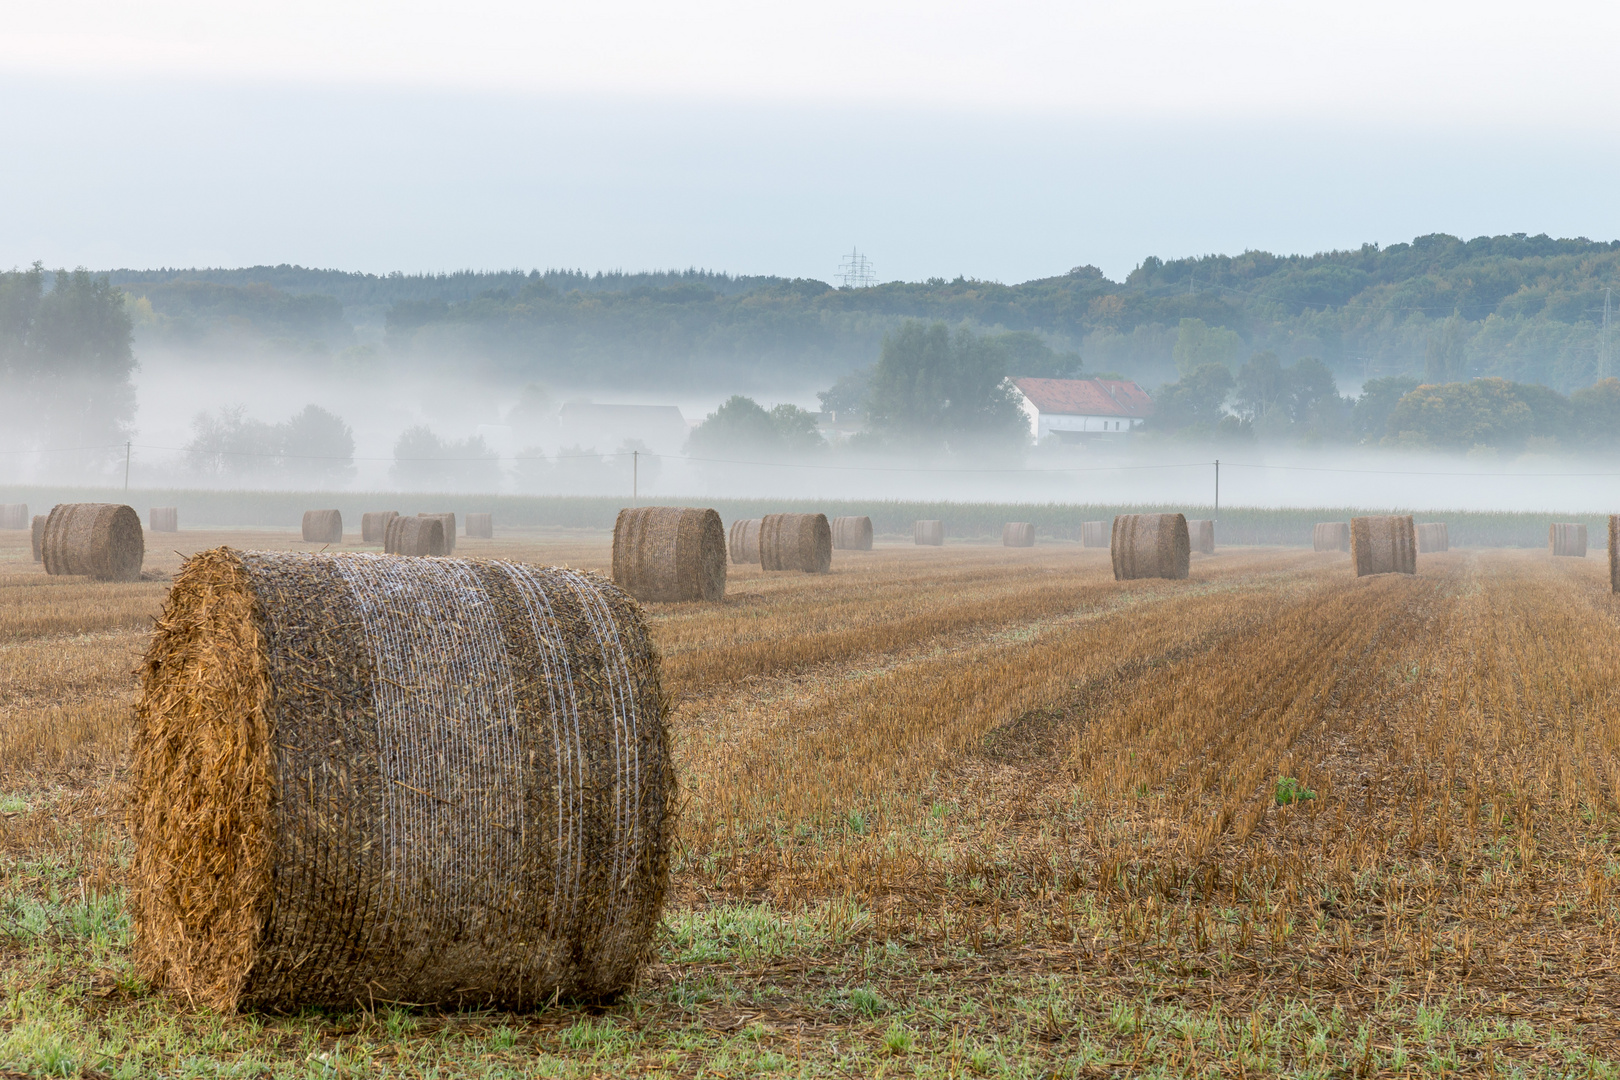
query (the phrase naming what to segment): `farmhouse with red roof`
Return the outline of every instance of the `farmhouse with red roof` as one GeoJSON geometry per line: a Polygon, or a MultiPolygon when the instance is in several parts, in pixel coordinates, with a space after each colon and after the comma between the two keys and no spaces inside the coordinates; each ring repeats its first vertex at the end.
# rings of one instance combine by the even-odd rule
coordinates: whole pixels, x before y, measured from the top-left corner
{"type": "Polygon", "coordinates": [[[1029,419],[1031,433],[1038,443],[1052,435],[1064,443],[1123,438],[1153,413],[1153,402],[1149,395],[1134,381],[1101,379],[1057,379],[1020,377],[1007,380],[1021,408],[1029,419]]]}

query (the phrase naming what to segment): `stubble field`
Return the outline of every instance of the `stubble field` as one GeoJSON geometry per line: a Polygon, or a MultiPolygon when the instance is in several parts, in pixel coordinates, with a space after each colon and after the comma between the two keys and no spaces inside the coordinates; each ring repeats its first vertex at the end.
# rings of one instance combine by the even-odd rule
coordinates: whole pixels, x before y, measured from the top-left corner
{"type": "MultiPolygon", "coordinates": [[[[682,801],[672,889],[655,963],[632,994],[610,1009],[558,1005],[534,1016],[376,1011],[219,1017],[150,993],[130,971],[120,875],[129,855],[122,806],[133,670],[180,554],[216,545],[307,549],[288,534],[187,532],[148,538],[150,581],[119,586],[45,577],[28,559],[26,534],[0,532],[0,1071],[67,1076],[1125,1076],[1608,1075],[1620,1059],[1620,815],[1620,609],[1601,563],[1518,550],[1422,555],[1419,576],[1354,579],[1345,556],[1261,547],[1195,557],[1190,581],[1114,583],[1105,553],[1064,545],[1022,550],[965,546],[839,552],[825,579],[733,568],[725,604],[649,606],[671,693],[682,801]]],[[[457,552],[606,569],[606,537],[538,531],[495,541],[459,540],[457,552]]]]}

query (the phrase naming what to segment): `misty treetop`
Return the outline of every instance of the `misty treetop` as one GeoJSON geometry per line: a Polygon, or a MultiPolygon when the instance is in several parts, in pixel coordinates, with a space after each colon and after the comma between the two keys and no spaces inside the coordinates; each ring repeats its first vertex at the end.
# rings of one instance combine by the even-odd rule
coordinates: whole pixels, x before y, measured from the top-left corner
{"type": "Polygon", "coordinates": [[[187,468],[200,477],[233,481],[276,481],[291,485],[342,486],[355,475],[353,430],[339,416],[312,403],[285,421],[274,423],[248,417],[246,406],[240,404],[198,413],[192,423],[193,435],[184,448],[187,468]]]}

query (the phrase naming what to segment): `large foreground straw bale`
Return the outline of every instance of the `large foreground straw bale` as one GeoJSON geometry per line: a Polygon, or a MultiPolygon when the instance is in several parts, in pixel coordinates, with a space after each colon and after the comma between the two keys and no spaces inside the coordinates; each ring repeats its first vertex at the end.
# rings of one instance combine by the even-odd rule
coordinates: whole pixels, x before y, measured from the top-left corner
{"type": "Polygon", "coordinates": [[[1117,516],[1112,523],[1111,554],[1115,580],[1127,580],[1146,578],[1186,579],[1189,573],[1190,541],[1186,518],[1179,514],[1138,514],[1117,516]]]}
{"type": "Polygon", "coordinates": [[[361,534],[362,543],[385,543],[389,523],[396,519],[400,516],[397,511],[379,511],[362,513],[361,534]]]}
{"type": "Polygon", "coordinates": [[[32,518],[31,529],[31,541],[32,557],[34,562],[43,562],[43,539],[47,517],[43,515],[37,515],[32,518]]]}
{"type": "Polygon", "coordinates": [[[410,518],[397,516],[387,523],[384,534],[384,554],[417,557],[441,557],[447,555],[443,520],[437,517],[425,518],[410,518]]]}
{"type": "Polygon", "coordinates": [[[1192,519],[1187,522],[1189,537],[1190,551],[1205,554],[1211,554],[1215,553],[1214,523],[1213,519],[1192,519]]]}
{"type": "Polygon", "coordinates": [[[1424,523],[1415,525],[1414,530],[1418,553],[1444,552],[1449,551],[1449,532],[1446,523],[1424,523]]]}
{"type": "Polygon", "coordinates": [[[1416,570],[1416,546],[1415,529],[1411,515],[1355,517],[1351,522],[1351,550],[1357,576],[1390,573],[1414,574],[1416,570]]]}
{"type": "Polygon", "coordinates": [[[1081,524],[1081,543],[1084,548],[1106,548],[1111,546],[1111,526],[1109,522],[1103,521],[1088,521],[1081,524]]]}
{"type": "Polygon", "coordinates": [[[645,601],[721,601],[724,597],[727,567],[726,539],[718,513],[711,509],[671,507],[622,508],[615,523],[612,556],[613,582],[636,598],[645,601]]]}
{"type": "Polygon", "coordinates": [[[1549,545],[1552,555],[1556,557],[1576,557],[1583,558],[1587,555],[1588,537],[1586,525],[1574,523],[1555,523],[1549,527],[1549,545]]]}
{"type": "Polygon", "coordinates": [[[469,512],[466,517],[465,527],[466,535],[471,538],[493,539],[493,515],[489,512],[469,512]]]}
{"type": "Polygon", "coordinates": [[[419,513],[416,517],[425,519],[436,518],[442,522],[444,534],[445,555],[453,554],[456,544],[456,532],[457,528],[456,515],[452,512],[443,512],[439,513],[419,513]]]}
{"type": "Polygon", "coordinates": [[[106,581],[134,581],[139,579],[144,555],[144,537],[138,513],[130,506],[115,504],[82,503],[55,505],[46,520],[41,537],[41,557],[48,575],[84,575],[106,581]]]}
{"type": "Polygon", "coordinates": [[[842,516],[832,519],[831,524],[833,548],[839,550],[871,550],[873,545],[873,528],[870,516],[842,516]]]}
{"type": "Polygon", "coordinates": [[[1010,522],[1004,524],[1002,537],[1003,547],[1033,547],[1035,542],[1035,531],[1033,523],[1023,522],[1010,522]]]}
{"type": "Polygon", "coordinates": [[[1612,593],[1620,593],[1620,515],[1610,515],[1608,525],[1608,550],[1612,593]]]}
{"type": "Polygon", "coordinates": [[[728,534],[728,546],[732,563],[760,565],[759,531],[761,519],[739,519],[733,521],[728,534]]]}
{"type": "Polygon", "coordinates": [[[220,550],[195,554],[178,573],[144,661],[133,748],[131,816],[135,855],[127,875],[136,967],[151,982],[209,1008],[373,1007],[384,1002],[528,1010],[561,998],[606,999],[626,989],[649,954],[667,881],[674,784],[656,654],[636,604],[595,574],[503,562],[220,550]]]}
{"type": "Polygon", "coordinates": [[[932,519],[918,520],[914,522],[914,544],[921,546],[942,546],[944,542],[944,526],[942,520],[932,519]]]}
{"type": "Polygon", "coordinates": [[[343,532],[341,513],[335,509],[305,511],[302,521],[302,539],[306,542],[331,544],[342,542],[343,532]]]}
{"type": "Polygon", "coordinates": [[[9,530],[22,530],[30,527],[30,520],[27,504],[0,504],[0,529],[9,530]]]}
{"type": "Polygon", "coordinates": [[[179,531],[178,526],[178,513],[176,507],[151,507],[149,511],[149,527],[152,532],[174,533],[179,531]]]}
{"type": "Polygon", "coordinates": [[[759,542],[762,568],[768,571],[797,571],[811,573],[827,573],[830,569],[832,554],[832,537],[829,522],[824,514],[805,514],[786,513],[767,515],[761,521],[759,542]]]}
{"type": "Polygon", "coordinates": [[[1316,523],[1313,532],[1313,549],[1318,552],[1350,552],[1350,524],[1346,522],[1316,523]]]}

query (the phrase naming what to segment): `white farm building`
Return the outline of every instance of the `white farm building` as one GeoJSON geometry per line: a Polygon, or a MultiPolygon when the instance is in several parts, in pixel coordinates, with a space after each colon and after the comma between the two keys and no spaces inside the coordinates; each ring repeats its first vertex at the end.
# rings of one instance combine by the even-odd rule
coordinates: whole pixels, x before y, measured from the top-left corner
{"type": "Polygon", "coordinates": [[[1057,379],[1020,377],[1007,380],[1029,422],[1031,434],[1038,443],[1052,435],[1064,443],[1123,438],[1153,413],[1153,402],[1149,395],[1134,381],[1099,379],[1057,379]]]}

